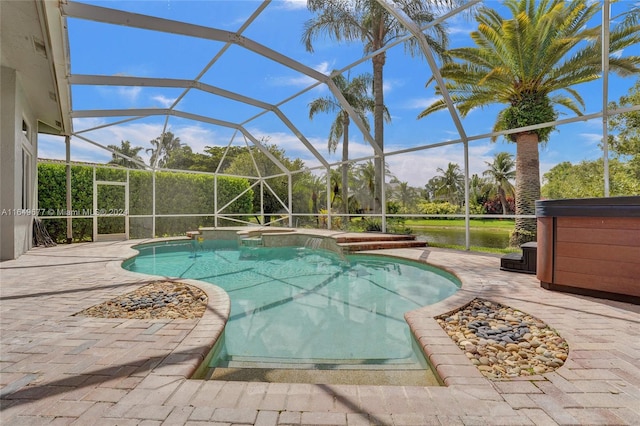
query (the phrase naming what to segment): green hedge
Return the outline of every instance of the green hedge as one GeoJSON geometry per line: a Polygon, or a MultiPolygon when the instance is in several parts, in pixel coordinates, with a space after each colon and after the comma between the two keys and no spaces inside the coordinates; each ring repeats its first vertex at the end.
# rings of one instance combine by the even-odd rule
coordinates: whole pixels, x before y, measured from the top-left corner
{"type": "MultiPolygon", "coordinates": [[[[207,217],[156,217],[156,236],[167,236],[182,235],[189,230],[194,230],[201,226],[213,226],[215,176],[174,172],[157,172],[155,176],[156,186],[156,215],[171,214],[212,214],[207,217]]],[[[66,211],[66,178],[65,165],[41,163],[38,167],[38,205],[42,217],[64,215],[66,211]]],[[[129,170],[129,215],[151,215],[153,211],[153,173],[147,171],[129,170]]],[[[72,187],[72,211],[75,216],[91,215],[93,207],[93,166],[73,165],[71,169],[72,187]]],[[[122,212],[125,207],[124,186],[98,185],[98,209],[108,212],[122,212]]],[[[249,188],[249,182],[244,178],[217,177],[218,209],[236,196],[249,188]]],[[[223,210],[224,214],[252,213],[253,191],[249,190],[223,210]]],[[[152,218],[130,218],[130,238],[152,237],[152,218]]],[[[125,222],[124,217],[98,217],[98,233],[123,233],[125,222]]],[[[92,237],[92,219],[73,219],[73,237],[75,241],[90,241],[92,237]]],[[[48,219],[43,222],[53,239],[60,242],[66,241],[66,219],[48,219]]],[[[127,182],[126,170],[115,168],[96,168],[96,179],[115,182],[127,182]]],[[[219,220],[218,225],[226,224],[219,220]]]]}

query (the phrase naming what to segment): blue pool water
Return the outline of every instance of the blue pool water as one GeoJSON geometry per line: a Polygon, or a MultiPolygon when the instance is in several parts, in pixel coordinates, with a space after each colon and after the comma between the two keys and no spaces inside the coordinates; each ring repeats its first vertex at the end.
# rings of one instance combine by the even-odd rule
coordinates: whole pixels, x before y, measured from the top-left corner
{"type": "Polygon", "coordinates": [[[231,298],[231,313],[224,335],[224,344],[214,362],[224,366],[234,362],[295,364],[407,365],[419,363],[404,313],[423,306],[435,303],[455,293],[460,287],[459,281],[452,275],[424,264],[387,257],[370,255],[350,255],[343,258],[330,251],[296,247],[265,248],[261,247],[238,247],[234,241],[207,241],[203,243],[175,242],[137,247],[141,254],[123,266],[132,271],[171,277],[195,279],[212,283],[224,289],[231,298]]]}

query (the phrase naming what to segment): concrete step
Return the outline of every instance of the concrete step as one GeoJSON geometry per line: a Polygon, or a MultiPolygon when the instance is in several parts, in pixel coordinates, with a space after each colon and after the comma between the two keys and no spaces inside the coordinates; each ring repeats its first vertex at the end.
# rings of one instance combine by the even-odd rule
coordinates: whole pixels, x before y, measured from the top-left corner
{"type": "Polygon", "coordinates": [[[413,235],[393,234],[371,233],[369,234],[363,234],[341,235],[334,237],[337,243],[355,243],[360,242],[383,241],[401,241],[414,240],[417,238],[413,235]]]}
{"type": "Polygon", "coordinates": [[[337,244],[346,252],[353,252],[369,250],[391,249],[404,248],[427,247],[427,243],[423,241],[409,240],[398,240],[386,241],[383,240],[379,241],[353,242],[337,244]]]}

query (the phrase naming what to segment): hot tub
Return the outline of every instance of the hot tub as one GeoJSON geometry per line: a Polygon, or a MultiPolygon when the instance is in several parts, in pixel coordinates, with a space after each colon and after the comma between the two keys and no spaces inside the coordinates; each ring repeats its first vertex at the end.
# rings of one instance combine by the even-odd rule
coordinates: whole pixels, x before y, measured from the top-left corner
{"type": "Polygon", "coordinates": [[[536,201],[537,231],[537,275],[542,287],[551,290],[563,291],[640,304],[640,196],[603,198],[548,200],[536,201]]]}

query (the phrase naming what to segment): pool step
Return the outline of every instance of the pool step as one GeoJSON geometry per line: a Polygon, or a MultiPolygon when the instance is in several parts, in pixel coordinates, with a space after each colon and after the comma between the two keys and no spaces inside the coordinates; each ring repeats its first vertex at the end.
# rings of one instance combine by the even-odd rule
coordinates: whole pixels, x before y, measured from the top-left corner
{"type": "Polygon", "coordinates": [[[421,247],[427,247],[426,241],[418,241],[414,235],[379,234],[373,233],[368,234],[350,234],[334,237],[341,248],[346,252],[353,252],[371,250],[408,248],[421,247]]]}
{"type": "Polygon", "coordinates": [[[216,369],[224,368],[233,369],[252,369],[275,370],[282,369],[329,370],[378,370],[382,369],[393,370],[397,369],[400,370],[423,369],[424,366],[412,359],[350,359],[328,360],[324,359],[308,360],[284,360],[257,358],[252,357],[235,356],[222,360],[218,360],[216,369]]]}
{"type": "Polygon", "coordinates": [[[251,237],[243,238],[240,240],[241,244],[239,244],[243,247],[261,247],[263,246],[263,242],[262,237],[258,236],[259,237],[251,237]]]}
{"type": "Polygon", "coordinates": [[[335,384],[370,385],[422,386],[440,386],[438,380],[429,369],[397,370],[383,369],[373,370],[313,370],[278,368],[273,369],[257,368],[214,368],[207,372],[206,380],[239,381],[281,383],[335,384]]]}

